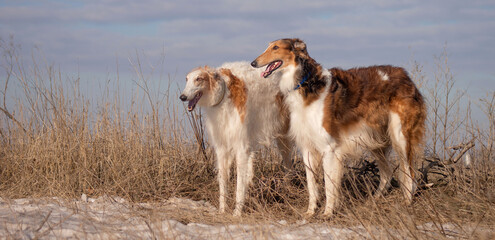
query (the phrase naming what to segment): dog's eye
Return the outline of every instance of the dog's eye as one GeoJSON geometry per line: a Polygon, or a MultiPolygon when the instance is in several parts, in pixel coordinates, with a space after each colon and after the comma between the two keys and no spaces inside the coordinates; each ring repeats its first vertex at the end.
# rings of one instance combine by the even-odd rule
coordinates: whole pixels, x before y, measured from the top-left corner
{"type": "Polygon", "coordinates": [[[194,80],[197,82],[198,82],[202,80],[202,78],[199,78],[199,77],[194,80]]]}
{"type": "Polygon", "coordinates": [[[279,48],[276,44],[273,48],[273,50],[275,50],[279,49],[279,48]]]}

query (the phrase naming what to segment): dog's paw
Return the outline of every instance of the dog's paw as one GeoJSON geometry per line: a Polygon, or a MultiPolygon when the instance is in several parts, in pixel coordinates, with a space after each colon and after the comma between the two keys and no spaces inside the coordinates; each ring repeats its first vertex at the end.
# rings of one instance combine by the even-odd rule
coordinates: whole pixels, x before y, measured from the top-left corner
{"type": "Polygon", "coordinates": [[[315,211],[313,210],[307,210],[303,215],[302,213],[302,217],[305,219],[309,219],[314,217],[315,215],[315,211]]]}

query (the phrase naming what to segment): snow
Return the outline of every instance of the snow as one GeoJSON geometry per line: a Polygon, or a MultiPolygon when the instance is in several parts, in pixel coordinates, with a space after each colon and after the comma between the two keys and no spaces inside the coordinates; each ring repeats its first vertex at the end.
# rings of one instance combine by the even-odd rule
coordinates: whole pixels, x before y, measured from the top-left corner
{"type": "MultiPolygon", "coordinates": [[[[244,224],[217,224],[191,223],[185,224],[166,216],[167,211],[184,211],[184,214],[191,213],[207,214],[218,217],[223,217],[217,214],[217,209],[209,203],[204,201],[193,201],[189,199],[172,198],[160,203],[158,207],[152,204],[146,203],[133,204],[119,197],[102,197],[95,199],[83,195],[80,200],[68,201],[57,198],[0,200],[0,238],[28,239],[37,238],[84,238],[113,239],[117,238],[134,239],[257,239],[344,239],[371,238],[369,232],[380,234],[381,228],[367,229],[361,226],[347,227],[341,227],[318,223],[309,223],[305,220],[301,220],[295,223],[289,223],[284,219],[270,223],[244,224]]],[[[436,227],[432,222],[418,227],[427,231],[436,227]]],[[[455,233],[456,227],[448,224],[443,226],[445,230],[455,233]]]]}

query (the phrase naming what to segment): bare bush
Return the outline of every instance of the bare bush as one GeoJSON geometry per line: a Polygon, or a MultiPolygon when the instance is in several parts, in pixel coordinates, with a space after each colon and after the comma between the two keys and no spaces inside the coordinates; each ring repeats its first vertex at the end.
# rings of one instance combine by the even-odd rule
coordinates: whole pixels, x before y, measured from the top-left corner
{"type": "MultiPolygon", "coordinates": [[[[170,83],[172,79],[166,79],[154,65],[144,64],[139,53],[129,60],[136,73],[134,83],[138,87],[132,96],[121,97],[118,73],[117,78],[108,80],[107,86],[114,84],[114,95],[104,90],[96,101],[90,101],[81,93],[79,76],[68,77],[54,65],[41,62],[34,55],[40,52],[34,51],[31,59],[22,58],[15,43],[2,41],[0,115],[0,196],[7,198],[54,196],[69,198],[77,198],[84,194],[95,197],[105,195],[120,196],[130,201],[154,201],[177,196],[208,201],[217,206],[218,187],[214,160],[204,132],[201,112],[186,115],[169,85],[164,93],[149,85],[151,80],[157,77],[170,83]]],[[[310,222],[351,226],[360,225],[373,234],[376,226],[387,230],[379,238],[413,238],[420,239],[456,237],[475,238],[480,235],[475,231],[464,231],[453,235],[444,229],[442,223],[451,223],[462,229],[466,226],[492,226],[495,222],[495,170],[493,166],[495,126],[495,93],[480,101],[490,122],[487,130],[464,121],[469,118],[460,104],[465,92],[456,92],[454,76],[448,66],[445,52],[438,60],[438,71],[431,87],[421,66],[417,64],[411,75],[426,94],[430,112],[427,150],[444,165],[454,151],[448,147],[468,142],[475,133],[478,147],[469,150],[479,164],[468,169],[456,164],[449,168],[442,168],[441,183],[420,189],[413,204],[405,207],[397,185],[383,198],[373,199],[370,194],[377,188],[378,173],[370,158],[350,164],[344,179],[343,203],[336,216],[330,219],[312,218],[310,222]],[[426,231],[417,226],[432,222],[433,230],[426,231]]],[[[306,206],[307,198],[303,165],[297,156],[294,171],[286,174],[280,171],[279,158],[270,147],[259,151],[255,167],[255,175],[246,204],[247,216],[238,220],[225,215],[220,218],[211,215],[171,212],[167,215],[186,222],[225,223],[270,221],[284,219],[291,223],[300,220],[306,206]]],[[[234,181],[230,181],[230,192],[234,187],[234,181]]]]}

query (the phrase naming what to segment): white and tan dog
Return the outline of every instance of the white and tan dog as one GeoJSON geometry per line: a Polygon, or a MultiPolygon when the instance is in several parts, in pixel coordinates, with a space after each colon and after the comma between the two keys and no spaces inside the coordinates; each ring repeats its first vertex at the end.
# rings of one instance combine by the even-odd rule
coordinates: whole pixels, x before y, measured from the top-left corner
{"type": "Polygon", "coordinates": [[[376,195],[381,193],[388,185],[393,173],[386,156],[392,146],[400,157],[399,180],[407,202],[411,203],[415,190],[415,184],[413,168],[416,150],[422,141],[425,125],[426,109],[422,96],[404,69],[391,66],[377,66],[344,70],[337,68],[325,69],[308,55],[305,42],[298,39],[282,39],[270,43],[267,49],[251,63],[256,68],[267,66],[262,76],[266,78],[274,74],[282,76],[277,78],[263,81],[277,81],[290,113],[290,134],[295,140],[303,156],[308,184],[309,204],[306,214],[313,215],[316,207],[318,192],[314,175],[320,159],[322,159],[325,185],[326,203],[324,215],[331,215],[337,204],[345,157],[350,154],[359,154],[363,148],[370,150],[376,155],[381,179],[376,195]]]}
{"type": "Polygon", "coordinates": [[[262,81],[261,70],[252,68],[247,62],[235,62],[224,64],[217,69],[206,67],[196,68],[187,74],[185,88],[179,98],[183,101],[189,101],[187,110],[192,111],[196,105],[203,107],[206,113],[206,127],[216,154],[217,160],[219,187],[219,211],[224,214],[226,207],[227,185],[231,163],[234,159],[237,164],[237,176],[235,216],[240,216],[244,205],[246,192],[253,176],[253,162],[254,152],[259,143],[268,144],[275,139],[282,155],[282,164],[287,168],[292,168],[292,161],[290,157],[290,143],[285,137],[288,130],[288,112],[283,103],[283,98],[279,91],[276,81],[262,81]]]}

